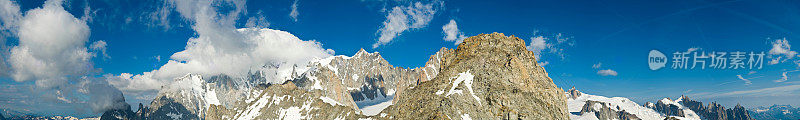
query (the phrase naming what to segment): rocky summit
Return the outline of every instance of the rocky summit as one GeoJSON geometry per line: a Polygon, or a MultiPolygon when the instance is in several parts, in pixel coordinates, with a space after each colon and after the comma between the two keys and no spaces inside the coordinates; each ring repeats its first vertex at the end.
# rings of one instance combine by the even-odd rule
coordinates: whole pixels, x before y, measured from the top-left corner
{"type": "Polygon", "coordinates": [[[140,106],[136,112],[128,110],[112,110],[105,113],[103,119],[474,119],[545,119],[558,120],[569,119],[564,91],[555,85],[542,66],[537,65],[535,55],[526,49],[524,40],[499,33],[493,33],[469,37],[455,49],[443,48],[431,56],[424,67],[411,69],[393,66],[376,52],[369,53],[362,49],[353,56],[334,56],[313,61],[307,66],[296,66],[290,74],[291,78],[282,83],[267,83],[263,81],[264,74],[251,75],[246,78],[233,78],[223,75],[207,77],[191,74],[176,79],[174,83],[163,87],[156,99],[148,106],[140,106]]]}
{"type": "Polygon", "coordinates": [[[537,64],[532,52],[526,50],[524,41],[516,37],[504,35],[500,33],[484,34],[467,38],[457,48],[453,53],[453,58],[446,61],[441,65],[442,69],[436,77],[429,81],[423,82],[400,95],[414,97],[401,97],[387,112],[395,118],[440,119],[468,119],[473,118],[496,119],[568,119],[566,96],[562,96],[564,91],[556,86],[542,67],[537,64]]]}

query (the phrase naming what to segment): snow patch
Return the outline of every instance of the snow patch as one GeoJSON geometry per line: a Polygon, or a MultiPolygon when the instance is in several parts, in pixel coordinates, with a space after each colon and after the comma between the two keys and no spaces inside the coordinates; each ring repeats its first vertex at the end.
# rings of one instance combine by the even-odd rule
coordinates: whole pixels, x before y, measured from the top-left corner
{"type": "Polygon", "coordinates": [[[453,83],[450,89],[446,95],[445,94],[446,97],[455,93],[459,93],[459,94],[463,93],[462,90],[456,90],[456,87],[462,83],[463,81],[465,84],[465,85],[473,98],[481,104],[481,102],[479,98],[475,95],[472,86],[474,75],[471,74],[470,71],[469,69],[468,71],[457,74],[459,75],[453,78],[457,79],[455,81],[455,83],[453,83]]]}
{"type": "Polygon", "coordinates": [[[321,90],[325,89],[321,86],[321,81],[316,78],[318,77],[312,76],[307,76],[310,80],[314,81],[314,86],[313,84],[312,89],[317,89],[321,90]]]}
{"type": "MultiPolygon", "coordinates": [[[[206,91],[205,100],[207,104],[207,108],[206,106],[207,109],[209,105],[221,105],[217,97],[216,93],[214,89],[210,89],[206,91]]],[[[210,86],[206,85],[209,86],[206,88],[210,88],[210,86]]]]}
{"type": "Polygon", "coordinates": [[[320,99],[324,102],[329,104],[333,106],[340,105],[344,106],[342,104],[331,98],[327,97],[321,97],[318,99],[320,99]]]}
{"type": "Polygon", "coordinates": [[[299,107],[290,107],[287,109],[282,109],[279,111],[280,115],[279,113],[280,118],[288,120],[299,120],[305,117],[300,114],[301,110],[299,107]]]}
{"type": "Polygon", "coordinates": [[[472,120],[469,114],[463,114],[462,116],[461,114],[461,119],[464,120],[472,120]]]}
{"type": "Polygon", "coordinates": [[[169,113],[165,114],[174,120],[180,120],[182,118],[182,114],[169,113]]]}
{"type": "Polygon", "coordinates": [[[389,100],[375,105],[370,106],[366,106],[362,108],[361,107],[361,111],[363,115],[372,116],[379,114],[382,110],[390,106],[391,105],[393,100],[389,100]]]}
{"type": "Polygon", "coordinates": [[[391,89],[387,90],[387,91],[386,95],[389,96],[390,96],[394,95],[396,91],[394,89],[391,89]]]}
{"type": "MultiPolygon", "coordinates": [[[[571,113],[580,113],[581,109],[585,104],[587,100],[596,101],[605,103],[613,110],[619,111],[624,110],[629,113],[633,114],[640,118],[644,120],[661,120],[666,118],[659,113],[652,109],[641,106],[627,98],[619,97],[614,97],[610,98],[602,96],[593,95],[582,93],[582,95],[574,99],[570,98],[567,99],[568,111],[571,113]],[[616,109],[618,105],[619,109],[616,109]]],[[[577,114],[570,114],[570,119],[587,120],[596,120],[598,119],[592,111],[588,113],[577,114]]],[[[594,107],[602,107],[600,106],[591,106],[594,107]]],[[[564,94],[568,96],[569,93],[564,94]]],[[[599,103],[594,105],[600,105],[599,103]]]]}

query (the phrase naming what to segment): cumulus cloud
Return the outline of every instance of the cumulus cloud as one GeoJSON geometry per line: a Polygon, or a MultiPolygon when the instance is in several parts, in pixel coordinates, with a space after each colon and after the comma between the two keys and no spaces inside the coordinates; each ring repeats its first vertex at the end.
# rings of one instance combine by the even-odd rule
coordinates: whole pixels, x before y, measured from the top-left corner
{"type": "Polygon", "coordinates": [[[783,39],[776,39],[776,40],[772,42],[772,47],[768,52],[768,57],[773,59],[768,62],[768,64],[772,65],[784,62],[793,58],[797,55],[797,52],[791,50],[791,46],[786,38],[781,38],[783,39]]]}
{"type": "Polygon", "coordinates": [[[36,84],[42,86],[46,86],[62,84],[66,80],[65,76],[80,76],[92,69],[89,59],[91,55],[84,46],[89,34],[89,28],[84,21],[75,18],[74,16],[63,9],[61,1],[55,0],[51,0],[46,2],[43,8],[39,8],[27,11],[25,16],[20,21],[20,26],[18,35],[19,39],[19,45],[12,48],[9,62],[14,70],[12,77],[17,81],[24,81],[37,79],[36,84]]]}
{"type": "Polygon", "coordinates": [[[599,75],[604,76],[616,76],[618,75],[616,71],[609,69],[605,69],[607,70],[600,70],[596,73],[599,75]]]}
{"type": "Polygon", "coordinates": [[[298,1],[300,0],[295,0],[291,6],[291,13],[290,11],[289,15],[294,22],[297,22],[298,21],[298,17],[299,13],[297,9],[298,7],[298,1]]]}
{"type": "Polygon", "coordinates": [[[599,68],[602,68],[602,63],[600,62],[597,63],[592,65],[592,68],[595,69],[600,69],[597,72],[598,75],[605,76],[617,76],[618,74],[617,72],[611,69],[606,69],[604,70],[599,68]]]}
{"type": "Polygon", "coordinates": [[[437,2],[429,3],[425,4],[421,2],[414,2],[416,3],[406,6],[396,6],[391,9],[387,15],[382,27],[379,30],[379,37],[376,43],[374,43],[372,47],[375,48],[387,44],[402,33],[410,29],[425,28],[433,18],[433,17],[437,11],[436,7],[442,4],[441,2],[437,2]]]}
{"type": "Polygon", "coordinates": [[[451,19],[450,22],[442,27],[444,35],[445,35],[444,40],[447,41],[455,41],[454,45],[455,44],[457,45],[460,43],[464,41],[462,40],[466,38],[466,36],[458,29],[456,21],[451,19]]]}
{"type": "MultiPolygon", "coordinates": [[[[90,60],[94,53],[89,52],[85,45],[88,40],[90,29],[84,20],[76,18],[62,7],[63,1],[59,0],[49,0],[40,8],[35,8],[27,11],[24,16],[17,18],[4,18],[4,24],[14,24],[16,35],[19,39],[17,46],[11,48],[7,61],[11,67],[11,77],[16,81],[33,81],[36,87],[32,92],[44,99],[57,101],[58,102],[40,103],[36,104],[53,104],[61,103],[75,106],[76,109],[91,108],[93,112],[101,112],[108,109],[115,109],[121,107],[121,92],[111,86],[102,79],[93,78],[88,76],[94,69],[90,60]]],[[[7,1],[0,1],[3,6],[17,6],[7,1]]]]}
{"type": "Polygon", "coordinates": [[[217,4],[213,2],[232,2],[230,1],[215,1],[211,2],[201,1],[173,1],[176,9],[181,16],[193,23],[192,28],[198,35],[188,40],[185,50],[172,54],[166,64],[154,70],[137,74],[124,73],[119,75],[106,75],[111,84],[127,92],[150,91],[159,89],[163,85],[167,84],[175,78],[191,73],[209,76],[224,74],[234,77],[242,77],[257,72],[268,75],[265,82],[282,82],[288,78],[294,66],[306,66],[309,61],[330,56],[334,53],[329,49],[324,49],[320,43],[315,41],[305,41],[287,32],[263,28],[234,28],[236,16],[241,13],[237,10],[243,10],[237,1],[233,1],[233,6],[217,6],[226,4],[217,4]],[[219,10],[218,7],[236,7],[230,11],[219,10]]]}

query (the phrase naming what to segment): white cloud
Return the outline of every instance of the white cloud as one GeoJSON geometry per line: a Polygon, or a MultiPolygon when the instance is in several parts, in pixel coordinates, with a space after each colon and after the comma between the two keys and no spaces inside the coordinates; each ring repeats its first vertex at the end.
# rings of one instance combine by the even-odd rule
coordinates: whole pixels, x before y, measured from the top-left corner
{"type": "Polygon", "coordinates": [[[203,2],[174,1],[178,12],[184,17],[194,22],[192,26],[198,36],[189,39],[186,46],[185,50],[173,54],[166,64],[155,70],[138,74],[125,73],[115,76],[106,76],[111,84],[127,92],[135,92],[155,90],[170,82],[175,78],[191,73],[209,76],[223,74],[235,77],[243,77],[253,72],[260,72],[268,75],[265,82],[283,82],[288,76],[282,76],[292,72],[293,65],[304,66],[311,60],[331,56],[334,52],[329,49],[324,49],[320,43],[313,41],[304,41],[287,32],[263,28],[234,28],[235,20],[232,16],[236,16],[242,8],[237,8],[227,14],[217,13],[217,6],[212,5],[223,5],[203,2]]]}
{"type": "Polygon", "coordinates": [[[616,76],[619,74],[615,71],[610,69],[605,69],[607,70],[600,70],[596,73],[599,75],[604,76],[616,76]]]}
{"type": "Polygon", "coordinates": [[[767,63],[771,64],[771,65],[783,62],[787,60],[793,59],[797,54],[797,52],[791,50],[791,46],[786,38],[781,38],[783,39],[776,39],[776,40],[772,42],[772,48],[768,51],[769,56],[767,57],[774,58],[767,63]]]}
{"type": "Polygon", "coordinates": [[[745,85],[751,85],[752,84],[751,80],[745,78],[741,75],[736,75],[738,79],[739,79],[745,82],[745,85]]]}
{"type": "Polygon", "coordinates": [[[540,65],[538,66],[545,66],[549,64],[549,62],[548,61],[544,61],[542,62],[538,62],[536,63],[540,65]]]}
{"type": "Polygon", "coordinates": [[[709,97],[730,96],[785,96],[789,95],[789,96],[793,95],[797,95],[800,91],[800,85],[785,85],[787,86],[783,86],[766,88],[752,90],[748,90],[736,91],[719,94],[709,96],[709,97]]]}
{"type": "Polygon", "coordinates": [[[790,73],[800,71],[800,70],[794,70],[790,71],[786,71],[782,72],[781,77],[780,79],[776,80],[773,81],[775,82],[784,82],[788,80],[788,73],[790,73]]]}
{"type": "Polygon", "coordinates": [[[138,75],[134,76],[133,74],[127,73],[121,73],[120,75],[116,76],[108,74],[104,75],[105,79],[109,80],[109,84],[111,84],[118,88],[118,89],[126,91],[138,91],[157,90],[162,86],[165,84],[164,81],[157,80],[152,78],[152,73],[145,72],[143,75],[138,75]]]}
{"type": "Polygon", "coordinates": [[[455,41],[454,45],[455,44],[457,45],[463,41],[466,37],[458,28],[457,24],[454,19],[453,21],[451,18],[450,22],[442,27],[443,31],[443,32],[445,35],[444,40],[447,41],[455,41]]]}
{"type": "MultiPolygon", "coordinates": [[[[138,19],[141,19],[147,21],[145,24],[150,27],[155,27],[160,26],[164,28],[165,30],[169,30],[171,27],[170,23],[171,24],[169,19],[168,19],[174,8],[169,1],[161,1],[162,3],[161,4],[157,4],[159,7],[153,11],[143,15],[138,19]]],[[[126,17],[126,24],[131,22],[132,18],[128,17],[127,19],[126,17]]]]}
{"type": "Polygon", "coordinates": [[[426,27],[433,17],[437,10],[435,6],[442,3],[440,2],[436,2],[425,4],[419,2],[415,2],[414,4],[407,6],[399,6],[393,7],[391,11],[388,14],[385,21],[383,22],[383,26],[379,31],[379,37],[377,42],[373,44],[372,48],[376,48],[382,45],[388,44],[392,40],[403,32],[409,29],[413,29],[426,27]]]}
{"type": "Polygon", "coordinates": [[[295,0],[291,6],[291,13],[290,11],[289,15],[295,23],[296,22],[298,21],[298,17],[299,13],[297,9],[298,7],[298,1],[300,0],[295,0]]]}
{"type": "MultiPolygon", "coordinates": [[[[91,108],[92,112],[101,112],[108,109],[121,107],[122,100],[120,91],[108,85],[106,81],[87,76],[85,76],[95,70],[89,58],[92,58],[94,53],[89,52],[85,45],[89,38],[90,30],[85,21],[77,18],[64,9],[62,0],[47,0],[41,8],[35,8],[27,11],[25,15],[10,21],[17,21],[14,26],[18,26],[16,34],[19,39],[18,44],[11,49],[7,61],[12,68],[11,77],[16,81],[33,81],[37,88],[35,94],[41,98],[62,101],[58,103],[35,103],[39,104],[59,104],[72,105],[78,109],[91,108]]],[[[15,6],[7,1],[0,1],[5,6],[15,6]]]]}
{"type": "Polygon", "coordinates": [[[20,12],[20,7],[14,1],[6,0],[0,0],[0,77],[5,77],[9,75],[11,70],[5,61],[6,61],[6,57],[9,53],[8,54],[9,48],[5,44],[7,39],[6,38],[16,33],[19,19],[23,16],[20,12]]]}
{"type": "Polygon", "coordinates": [[[690,47],[692,48],[688,48],[686,52],[687,53],[689,53],[702,49],[698,47],[690,47]]]}
{"type": "Polygon", "coordinates": [[[54,86],[66,82],[65,76],[80,76],[85,74],[92,69],[89,59],[91,55],[84,46],[88,39],[89,32],[89,28],[84,21],[75,18],[74,16],[63,9],[61,1],[51,1],[46,2],[43,8],[38,8],[27,11],[25,16],[20,20],[19,31],[18,35],[19,39],[19,45],[12,48],[9,62],[14,70],[12,77],[17,81],[37,80],[36,84],[43,87],[50,86],[54,86]]]}
{"type": "Polygon", "coordinates": [[[265,16],[262,15],[262,11],[259,11],[257,15],[248,18],[245,24],[246,27],[266,28],[270,26],[270,24],[267,20],[265,16]]]}
{"type": "Polygon", "coordinates": [[[109,59],[110,57],[107,53],[107,43],[105,41],[99,40],[101,41],[96,41],[91,44],[89,48],[95,52],[100,52],[103,58],[105,59],[109,59]]]}
{"type": "Polygon", "coordinates": [[[783,72],[782,75],[781,79],[777,80],[774,81],[776,82],[783,82],[788,80],[788,77],[787,72],[783,72]]]}
{"type": "Polygon", "coordinates": [[[598,64],[593,64],[592,68],[595,69],[599,69],[602,65],[602,63],[600,62],[596,63],[598,64]]]}
{"type": "Polygon", "coordinates": [[[20,12],[20,8],[17,4],[12,1],[8,0],[0,0],[0,21],[0,30],[14,30],[11,28],[15,28],[17,25],[17,23],[22,16],[20,12]]]}
{"type": "Polygon", "coordinates": [[[538,35],[539,33],[538,31],[534,31],[534,36],[530,38],[531,40],[528,46],[526,46],[527,50],[532,51],[538,62],[543,60],[542,56],[545,52],[559,57],[561,60],[566,59],[566,55],[563,51],[574,46],[574,41],[569,37],[564,36],[561,32],[553,35],[538,35]]]}
{"type": "Polygon", "coordinates": [[[529,46],[527,46],[527,49],[531,51],[533,51],[534,55],[537,59],[541,59],[541,55],[544,50],[551,46],[552,45],[547,44],[547,43],[545,40],[544,36],[537,36],[535,37],[531,37],[531,42],[529,46]]]}

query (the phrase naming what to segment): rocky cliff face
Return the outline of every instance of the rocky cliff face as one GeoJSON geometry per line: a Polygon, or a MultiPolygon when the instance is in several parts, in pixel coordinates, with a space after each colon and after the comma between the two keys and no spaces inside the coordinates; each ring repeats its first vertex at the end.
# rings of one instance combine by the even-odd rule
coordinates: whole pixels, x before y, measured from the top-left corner
{"type": "Polygon", "coordinates": [[[176,79],[177,86],[164,86],[158,96],[149,107],[141,107],[137,112],[127,111],[107,112],[111,116],[124,116],[120,119],[288,119],[294,118],[305,119],[355,119],[362,118],[385,119],[464,119],[473,118],[496,119],[568,119],[566,101],[563,91],[555,86],[542,67],[538,66],[532,52],[526,50],[524,40],[511,36],[505,36],[500,33],[480,35],[468,38],[456,49],[443,48],[431,56],[425,67],[410,69],[392,66],[377,53],[368,53],[362,49],[353,56],[335,56],[314,61],[307,66],[297,66],[291,73],[289,81],[279,84],[262,84],[264,74],[256,74],[243,79],[236,79],[221,75],[204,78],[202,76],[190,74],[182,78],[176,79]]]}
{"type": "Polygon", "coordinates": [[[413,97],[403,97],[397,100],[396,104],[386,110],[391,117],[398,118],[433,119],[465,119],[474,118],[497,119],[568,119],[566,101],[563,90],[555,86],[542,67],[538,66],[532,52],[526,50],[524,40],[511,36],[505,36],[499,32],[491,34],[483,34],[467,38],[458,47],[454,52],[452,59],[448,59],[440,65],[443,69],[432,79],[407,90],[400,96],[415,96],[413,97]]]}

